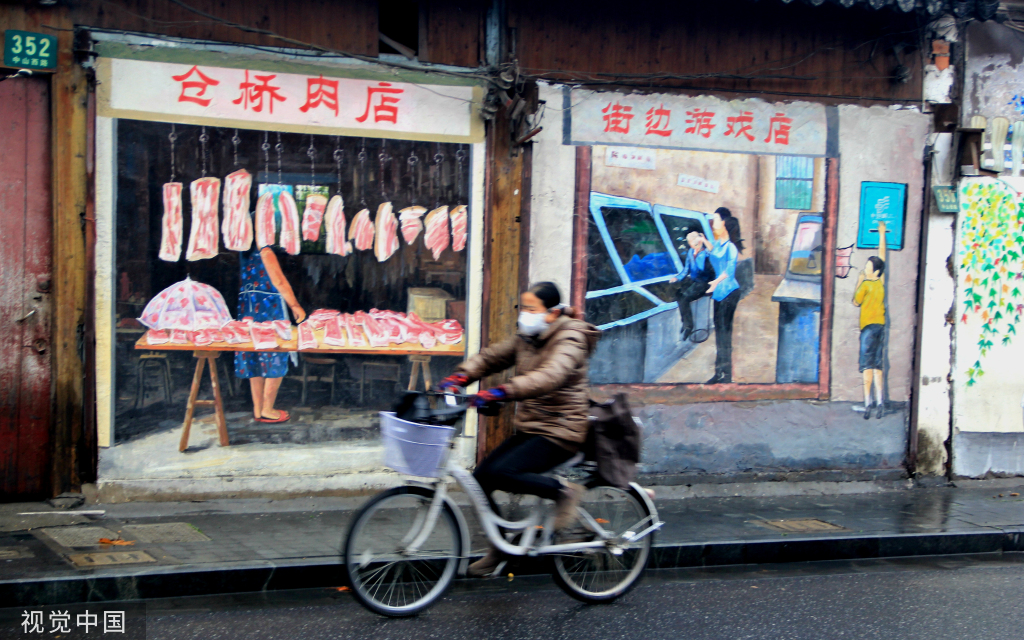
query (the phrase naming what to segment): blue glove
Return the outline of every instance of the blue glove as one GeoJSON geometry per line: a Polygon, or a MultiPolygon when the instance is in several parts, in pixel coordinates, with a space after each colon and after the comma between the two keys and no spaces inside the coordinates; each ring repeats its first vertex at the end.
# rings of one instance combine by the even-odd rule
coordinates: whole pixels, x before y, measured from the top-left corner
{"type": "Polygon", "coordinates": [[[503,401],[508,398],[508,394],[504,386],[499,386],[479,393],[471,397],[470,402],[472,407],[478,408],[491,403],[503,401]]]}

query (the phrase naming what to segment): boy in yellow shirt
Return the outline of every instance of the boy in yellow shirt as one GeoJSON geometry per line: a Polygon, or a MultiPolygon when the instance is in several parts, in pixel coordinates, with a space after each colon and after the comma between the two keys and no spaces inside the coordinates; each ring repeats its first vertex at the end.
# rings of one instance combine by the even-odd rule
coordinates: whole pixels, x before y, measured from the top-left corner
{"type": "Polygon", "coordinates": [[[884,223],[879,223],[879,254],[868,258],[858,278],[853,300],[854,304],[860,307],[860,343],[859,368],[863,375],[864,397],[864,419],[870,419],[872,408],[872,385],[874,385],[876,403],[875,416],[880,419],[884,413],[883,388],[884,350],[886,315],[883,275],[885,270],[886,244],[886,228],[884,223]]]}

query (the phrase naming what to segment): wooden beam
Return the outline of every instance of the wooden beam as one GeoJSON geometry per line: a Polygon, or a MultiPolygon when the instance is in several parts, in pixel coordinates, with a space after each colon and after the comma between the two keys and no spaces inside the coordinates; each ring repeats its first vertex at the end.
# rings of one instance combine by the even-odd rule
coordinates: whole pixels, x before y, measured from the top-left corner
{"type": "Polygon", "coordinates": [[[822,279],[822,303],[820,321],[819,360],[819,386],[818,399],[825,400],[830,399],[832,328],[834,314],[835,270],[839,200],[839,158],[826,158],[825,216],[823,222],[824,255],[822,279]]]}
{"type": "MultiPolygon", "coordinates": [[[[484,223],[484,324],[482,347],[494,344],[515,334],[518,314],[518,300],[520,285],[520,253],[522,237],[520,227],[523,196],[523,153],[514,154],[510,141],[510,128],[507,111],[503,106],[488,126],[488,184],[484,223]]],[[[512,434],[513,404],[508,404],[497,417],[482,418],[478,438],[478,461],[484,457],[512,434]]],[[[497,386],[507,381],[514,373],[510,370],[484,379],[481,383],[483,388],[497,386]]]]}
{"type": "Polygon", "coordinates": [[[87,181],[86,176],[88,83],[85,70],[74,61],[72,30],[59,31],[57,69],[52,81],[53,161],[53,285],[52,370],[54,391],[53,420],[53,441],[54,445],[52,486],[54,494],[81,488],[82,464],[89,465],[88,446],[83,437],[84,393],[84,364],[80,355],[84,342],[84,322],[86,302],[86,257],[83,225],[87,207],[87,181]]]}
{"type": "Polygon", "coordinates": [[[570,298],[571,304],[576,310],[579,318],[585,318],[585,298],[587,282],[587,245],[589,218],[589,197],[591,189],[591,176],[592,146],[577,146],[576,151],[576,188],[573,220],[572,277],[570,298]]]}

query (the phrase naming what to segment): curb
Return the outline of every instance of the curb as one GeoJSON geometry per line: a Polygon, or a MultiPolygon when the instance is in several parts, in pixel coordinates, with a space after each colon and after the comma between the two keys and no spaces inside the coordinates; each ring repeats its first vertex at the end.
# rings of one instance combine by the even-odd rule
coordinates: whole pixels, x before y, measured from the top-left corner
{"type": "MultiPolygon", "coordinates": [[[[279,590],[338,587],[346,582],[340,559],[316,561],[279,564],[265,561],[251,564],[235,564],[199,569],[167,567],[157,570],[121,575],[66,577],[48,579],[0,580],[0,600],[7,607],[31,606],[259,592],[279,590]]],[[[684,568],[752,564],[805,562],[833,560],[862,560],[902,557],[1017,552],[1024,551],[1024,530],[1016,530],[964,533],[902,534],[840,537],[836,538],[810,537],[775,540],[668,544],[654,547],[648,569],[684,568]]],[[[550,568],[544,558],[527,558],[518,561],[511,571],[519,575],[549,574],[550,568]]]]}

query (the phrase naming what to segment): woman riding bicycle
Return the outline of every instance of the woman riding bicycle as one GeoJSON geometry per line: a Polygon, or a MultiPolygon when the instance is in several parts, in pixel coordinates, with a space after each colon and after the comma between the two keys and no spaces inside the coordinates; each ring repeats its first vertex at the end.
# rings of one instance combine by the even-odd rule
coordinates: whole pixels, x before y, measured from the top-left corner
{"type": "MultiPolygon", "coordinates": [[[[587,375],[588,360],[600,337],[600,329],[572,317],[572,310],[562,305],[559,290],[552,282],[540,282],[522,294],[517,334],[510,339],[485,349],[459,366],[456,373],[441,382],[440,387],[463,386],[487,376],[515,366],[517,375],[503,385],[478,393],[471,401],[476,408],[492,402],[519,401],[514,421],[515,434],[499,446],[478,465],[474,476],[490,500],[492,509],[498,511],[491,495],[495,490],[532,495],[556,501],[555,531],[562,529],[573,522],[577,506],[585,490],[582,486],[542,475],[571,458],[586,440],[590,407],[589,386],[587,375]]],[[[492,547],[482,559],[469,565],[469,575],[479,577],[491,574],[502,560],[501,552],[492,547]]]]}

